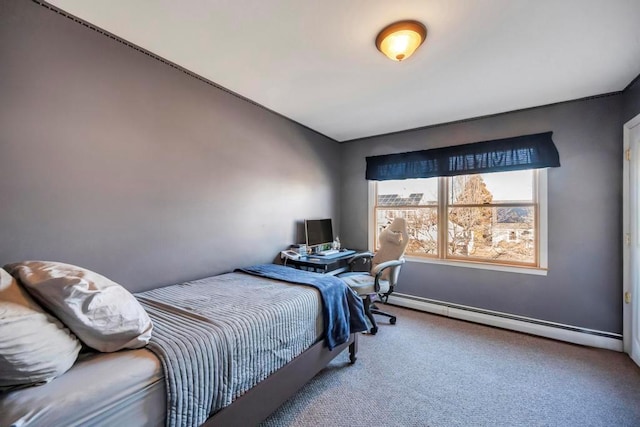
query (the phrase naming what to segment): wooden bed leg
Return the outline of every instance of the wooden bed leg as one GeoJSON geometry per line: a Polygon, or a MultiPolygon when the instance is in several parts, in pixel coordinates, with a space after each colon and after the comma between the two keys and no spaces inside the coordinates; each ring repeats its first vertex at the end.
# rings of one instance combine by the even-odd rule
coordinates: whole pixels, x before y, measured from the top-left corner
{"type": "Polygon", "coordinates": [[[357,356],[358,346],[358,334],[353,334],[354,336],[354,340],[349,346],[350,363],[353,364],[355,363],[357,359],[356,354],[357,356]]]}

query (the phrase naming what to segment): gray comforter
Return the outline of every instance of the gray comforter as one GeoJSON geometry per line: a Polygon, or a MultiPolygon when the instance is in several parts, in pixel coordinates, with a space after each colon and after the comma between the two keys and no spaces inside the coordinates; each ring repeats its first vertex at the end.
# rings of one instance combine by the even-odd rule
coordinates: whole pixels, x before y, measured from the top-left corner
{"type": "Polygon", "coordinates": [[[322,334],[322,310],[319,295],[315,289],[240,273],[222,275],[136,294],[154,323],[154,332],[148,347],[160,358],[164,368],[168,394],[167,409],[167,426],[197,426],[203,423],[209,416],[225,406],[311,346],[322,334]]]}

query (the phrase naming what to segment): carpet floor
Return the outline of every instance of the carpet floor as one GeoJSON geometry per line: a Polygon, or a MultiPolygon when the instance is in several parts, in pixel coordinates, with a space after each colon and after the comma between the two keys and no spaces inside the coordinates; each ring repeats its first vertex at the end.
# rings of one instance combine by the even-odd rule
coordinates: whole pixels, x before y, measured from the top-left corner
{"type": "Polygon", "coordinates": [[[291,426],[562,426],[640,426],[640,370],[626,354],[576,345],[504,330],[396,307],[384,306],[385,311],[394,312],[398,317],[397,325],[389,325],[386,319],[380,321],[378,335],[360,335],[358,359],[355,365],[348,365],[348,352],[344,352],[294,396],[262,423],[262,427],[291,426]]]}

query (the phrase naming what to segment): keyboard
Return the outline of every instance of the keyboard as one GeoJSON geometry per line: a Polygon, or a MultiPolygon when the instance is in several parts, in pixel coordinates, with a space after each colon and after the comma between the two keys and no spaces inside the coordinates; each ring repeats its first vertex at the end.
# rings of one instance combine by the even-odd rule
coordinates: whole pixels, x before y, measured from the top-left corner
{"type": "Polygon", "coordinates": [[[328,262],[333,259],[347,257],[356,253],[356,250],[350,250],[342,249],[344,250],[340,250],[334,251],[335,250],[324,251],[320,253],[310,254],[304,259],[313,261],[328,262]],[[323,254],[329,252],[330,254],[323,255],[323,254]]]}
{"type": "Polygon", "coordinates": [[[318,252],[314,255],[325,256],[334,255],[339,253],[341,251],[337,249],[329,249],[331,250],[326,250],[318,252]]]}

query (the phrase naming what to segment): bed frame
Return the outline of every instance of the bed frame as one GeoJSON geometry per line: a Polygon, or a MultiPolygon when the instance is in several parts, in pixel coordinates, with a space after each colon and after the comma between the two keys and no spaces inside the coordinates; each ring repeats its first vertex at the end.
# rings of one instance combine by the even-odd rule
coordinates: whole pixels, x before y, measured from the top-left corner
{"type": "Polygon", "coordinates": [[[347,342],[329,351],[323,340],[318,342],[234,401],[232,404],[220,410],[206,421],[203,425],[204,427],[229,426],[242,426],[257,425],[265,419],[287,400],[292,396],[345,349],[349,346],[350,364],[355,363],[356,359],[358,334],[351,334],[347,342]]]}

